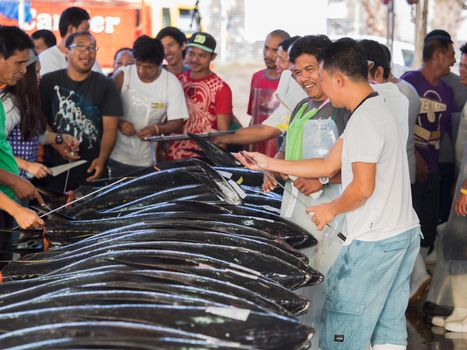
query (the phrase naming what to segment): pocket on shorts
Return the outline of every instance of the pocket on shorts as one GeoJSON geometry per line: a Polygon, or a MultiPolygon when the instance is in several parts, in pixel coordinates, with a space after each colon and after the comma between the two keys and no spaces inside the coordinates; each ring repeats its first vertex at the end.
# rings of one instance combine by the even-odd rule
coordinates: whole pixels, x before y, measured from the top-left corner
{"type": "Polygon", "coordinates": [[[359,350],[364,348],[365,344],[369,343],[370,337],[369,333],[366,329],[363,314],[365,310],[366,302],[353,300],[338,300],[328,296],[325,301],[324,308],[325,319],[321,333],[320,348],[327,350],[338,350],[342,349],[349,350],[359,350]]]}
{"type": "Polygon", "coordinates": [[[389,252],[402,250],[406,249],[410,244],[411,238],[408,234],[407,237],[391,240],[391,238],[381,242],[376,246],[381,250],[385,252],[389,252]]]}

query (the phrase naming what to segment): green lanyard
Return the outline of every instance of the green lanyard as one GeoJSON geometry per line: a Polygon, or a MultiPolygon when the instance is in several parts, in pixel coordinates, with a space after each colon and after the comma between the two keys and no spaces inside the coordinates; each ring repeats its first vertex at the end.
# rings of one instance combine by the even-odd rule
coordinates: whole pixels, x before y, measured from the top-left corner
{"type": "Polygon", "coordinates": [[[294,117],[287,131],[286,137],[286,141],[285,160],[298,160],[302,159],[302,145],[303,131],[305,123],[316,115],[322,107],[323,107],[330,101],[327,98],[318,108],[314,108],[304,114],[305,111],[308,107],[309,103],[304,103],[298,111],[294,117]]]}

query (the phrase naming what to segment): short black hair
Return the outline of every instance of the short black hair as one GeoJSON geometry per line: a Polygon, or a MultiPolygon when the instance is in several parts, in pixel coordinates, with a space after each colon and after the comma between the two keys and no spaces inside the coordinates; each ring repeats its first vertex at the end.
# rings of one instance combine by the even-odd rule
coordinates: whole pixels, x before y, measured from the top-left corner
{"type": "Polygon", "coordinates": [[[290,38],[290,34],[285,31],[281,29],[277,29],[272,31],[267,35],[270,36],[277,36],[281,38],[283,40],[290,38]]]}
{"type": "Polygon", "coordinates": [[[363,51],[355,40],[350,38],[341,38],[330,45],[322,55],[321,61],[324,69],[329,71],[336,70],[341,72],[352,80],[355,81],[368,80],[368,66],[365,53],[363,51]]]}
{"type": "Polygon", "coordinates": [[[135,40],[133,47],[133,53],[135,60],[144,62],[148,61],[156,64],[161,65],[163,61],[164,57],[164,49],[162,44],[159,39],[152,38],[146,35],[142,35],[135,40]]]}
{"type": "Polygon", "coordinates": [[[22,51],[26,49],[33,49],[34,47],[33,43],[30,37],[22,30],[16,26],[0,26],[0,54],[4,59],[8,59],[15,54],[16,51],[22,51]]]}
{"type": "Polygon", "coordinates": [[[460,48],[461,54],[467,54],[467,43],[464,43],[460,48]]]}
{"type": "Polygon", "coordinates": [[[318,61],[320,61],[322,53],[333,43],[326,35],[308,35],[303,37],[302,37],[294,42],[289,54],[289,59],[291,63],[295,63],[296,59],[303,54],[307,54],[315,56],[318,61]]]}
{"type": "Polygon", "coordinates": [[[437,35],[430,37],[424,41],[423,52],[422,59],[423,57],[423,62],[427,62],[431,60],[434,54],[438,51],[446,52],[450,47],[453,43],[450,37],[437,35]]]}
{"type": "Polygon", "coordinates": [[[161,40],[165,37],[169,36],[173,38],[179,45],[180,46],[182,46],[187,43],[187,39],[185,34],[179,29],[175,27],[169,26],[162,28],[158,33],[156,37],[156,39],[161,40]]]}
{"type": "Polygon", "coordinates": [[[48,48],[49,48],[56,45],[56,38],[52,31],[46,29],[42,29],[36,31],[31,34],[31,38],[34,40],[43,39],[44,42],[48,48]]]}
{"type": "Polygon", "coordinates": [[[452,41],[450,34],[446,31],[441,29],[435,29],[426,34],[426,35],[424,39],[424,42],[441,37],[447,38],[452,41]]]}
{"type": "Polygon", "coordinates": [[[290,46],[296,41],[302,37],[297,35],[292,37],[291,37],[287,39],[284,39],[279,45],[283,50],[287,52],[290,46]]]}
{"type": "Polygon", "coordinates": [[[76,37],[86,36],[90,38],[96,43],[96,41],[93,35],[88,31],[78,31],[80,32],[75,32],[73,33],[67,38],[66,43],[66,47],[69,48],[73,43],[76,37]]]}
{"type": "Polygon", "coordinates": [[[124,51],[127,51],[132,52],[132,49],[127,47],[123,47],[123,48],[118,49],[115,54],[114,57],[114,62],[117,58],[118,54],[124,51]]]}
{"type": "Polygon", "coordinates": [[[372,77],[375,73],[378,67],[382,67],[384,71],[383,76],[384,79],[388,79],[390,70],[390,66],[389,61],[386,54],[384,50],[381,46],[381,44],[374,40],[365,39],[358,41],[358,46],[365,52],[367,60],[374,62],[374,63],[369,72],[372,77]]]}
{"type": "Polygon", "coordinates": [[[83,21],[91,19],[88,12],[82,8],[78,7],[69,7],[62,12],[60,17],[59,24],[59,31],[62,38],[66,35],[68,28],[70,25],[77,28],[83,21]]]}
{"type": "Polygon", "coordinates": [[[380,44],[384,51],[387,57],[389,63],[391,66],[391,62],[392,58],[391,52],[387,46],[383,44],[380,44]]]}

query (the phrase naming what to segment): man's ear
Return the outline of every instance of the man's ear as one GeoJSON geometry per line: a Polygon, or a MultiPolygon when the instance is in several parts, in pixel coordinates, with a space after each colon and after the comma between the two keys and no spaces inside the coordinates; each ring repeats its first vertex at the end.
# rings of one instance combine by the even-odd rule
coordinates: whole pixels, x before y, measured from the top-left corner
{"type": "Polygon", "coordinates": [[[332,79],[333,79],[335,84],[340,88],[342,88],[345,84],[345,78],[346,78],[343,74],[339,72],[335,72],[333,75],[332,79]]]}
{"type": "Polygon", "coordinates": [[[72,26],[74,25],[69,25],[67,29],[67,36],[68,36],[76,32],[77,32],[77,27],[72,26]]]}
{"type": "Polygon", "coordinates": [[[378,66],[375,71],[374,78],[374,79],[377,83],[381,83],[384,82],[384,68],[380,66],[378,66]]]}
{"type": "Polygon", "coordinates": [[[217,56],[217,53],[212,53],[212,57],[211,61],[214,61],[217,56]]]}

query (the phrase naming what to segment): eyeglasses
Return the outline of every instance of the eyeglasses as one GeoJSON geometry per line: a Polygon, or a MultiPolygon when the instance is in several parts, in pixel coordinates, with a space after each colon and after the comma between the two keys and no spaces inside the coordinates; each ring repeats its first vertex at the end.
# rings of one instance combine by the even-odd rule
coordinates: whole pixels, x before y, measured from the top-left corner
{"type": "Polygon", "coordinates": [[[82,44],[73,44],[68,47],[71,49],[72,49],[76,48],[77,50],[78,51],[82,53],[88,50],[91,53],[96,53],[98,50],[98,48],[92,45],[87,46],[82,44]]]}

